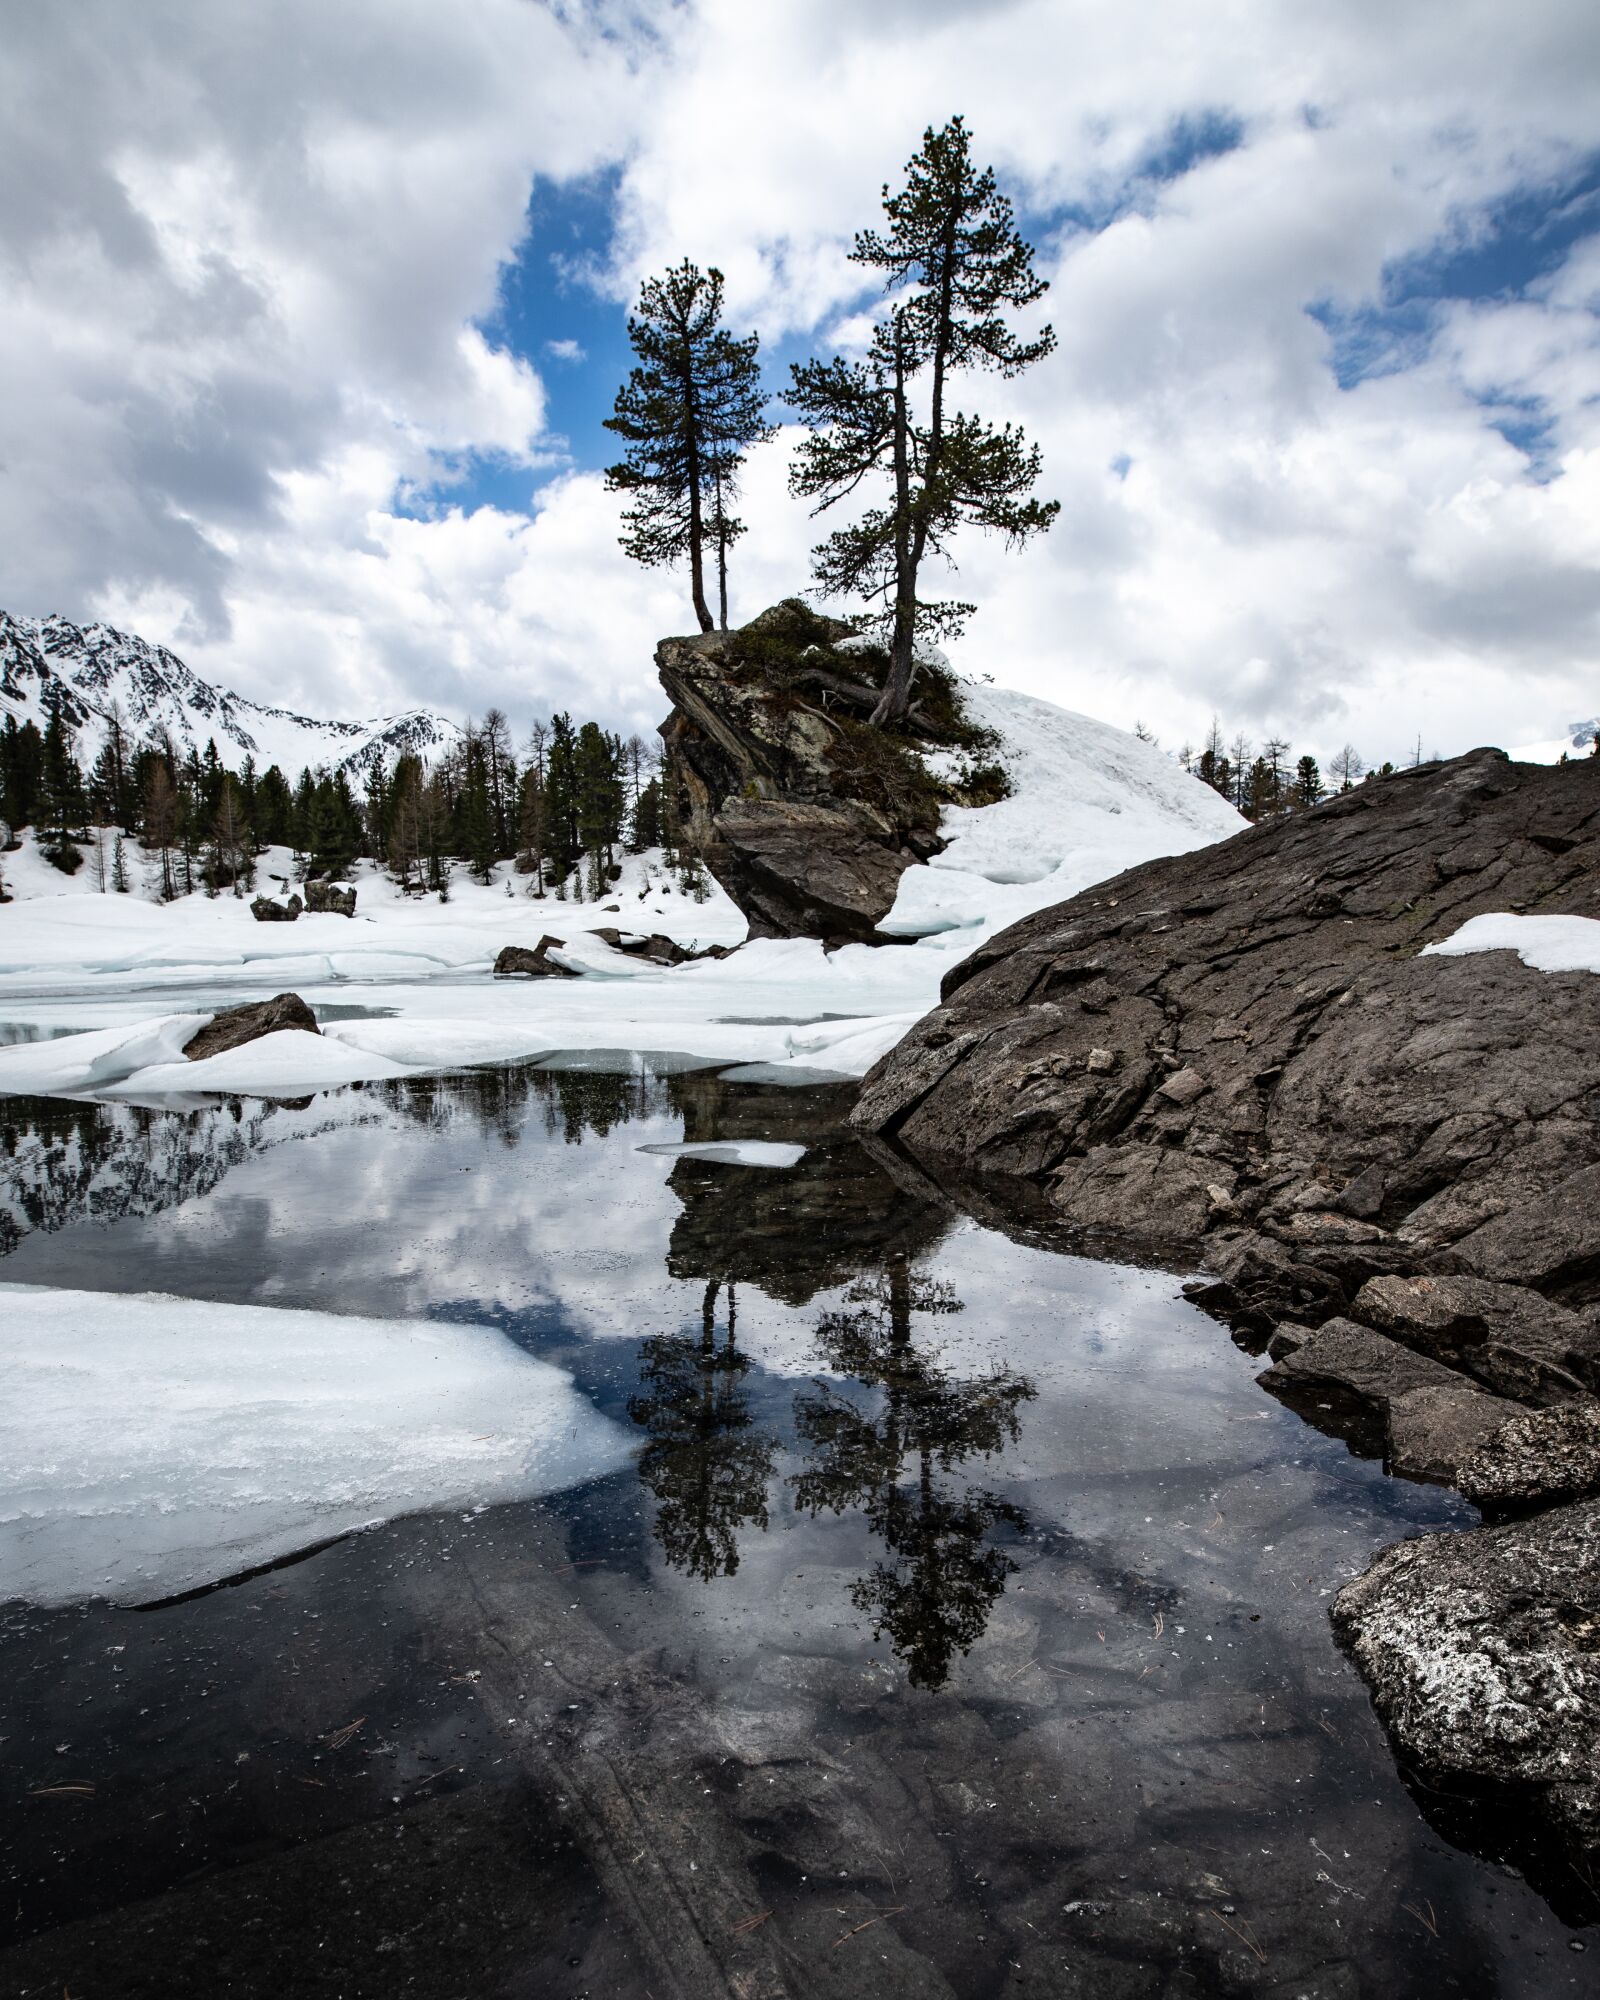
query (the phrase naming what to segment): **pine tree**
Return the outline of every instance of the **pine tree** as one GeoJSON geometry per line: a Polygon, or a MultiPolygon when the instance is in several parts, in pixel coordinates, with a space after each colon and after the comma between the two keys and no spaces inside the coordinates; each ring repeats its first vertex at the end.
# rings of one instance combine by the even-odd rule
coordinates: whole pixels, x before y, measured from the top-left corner
{"type": "Polygon", "coordinates": [[[1296,766],[1294,793],[1297,806],[1307,808],[1316,804],[1322,798],[1324,788],[1319,767],[1315,758],[1308,753],[1300,757],[1296,766]]]}
{"type": "Polygon", "coordinates": [[[888,231],[857,234],[851,260],[878,272],[893,301],[877,324],[866,360],[795,364],[791,400],[810,431],[791,469],[791,489],[823,512],[854,494],[870,476],[887,478],[890,496],[814,550],[814,574],[826,595],[862,597],[879,607],[889,646],[889,670],[873,721],[897,723],[909,709],[918,635],[959,633],[973,606],[925,601],[919,594],[925,558],[948,555],[954,531],[966,523],[998,532],[1014,545],[1050,528],[1060,506],[1029,497],[1041,469],[1040,454],[1016,427],[949,410],[950,376],[957,371],[984,368],[1012,378],[1051,352],[1055,335],[1047,326],[1031,341],[1020,340],[1001,315],[1036,304],[1048,287],[1032,270],[1032,249],[1014,230],[1012,205],[998,190],[992,169],[974,170],[966,126],[958,116],[937,132],[929,128],[900,193],[883,192],[888,231]],[[925,409],[916,401],[926,377],[925,409]]]}
{"type": "Polygon", "coordinates": [[[702,632],[715,629],[705,593],[704,562],[708,538],[717,557],[721,622],[726,630],[726,562],[728,545],[744,530],[728,511],[746,451],[771,435],[760,380],[757,335],[738,340],[721,323],[724,277],[715,267],[703,272],[688,259],[659,277],[646,280],[627,331],[637,359],[605,425],[624,440],[625,457],[606,471],[607,487],[630,495],[621,544],[629,555],[646,566],[675,565],[688,559],[693,607],[702,632]]]}
{"type": "Polygon", "coordinates": [[[535,721],[531,728],[526,761],[519,796],[519,841],[532,877],[531,894],[542,899],[545,894],[545,871],[549,826],[547,779],[547,757],[550,731],[542,721],[535,721]]]}
{"type": "Polygon", "coordinates": [[[562,711],[552,718],[550,745],[546,768],[547,816],[550,860],[555,881],[562,884],[573,869],[582,851],[578,820],[576,753],[576,735],[569,715],[562,711]]]}

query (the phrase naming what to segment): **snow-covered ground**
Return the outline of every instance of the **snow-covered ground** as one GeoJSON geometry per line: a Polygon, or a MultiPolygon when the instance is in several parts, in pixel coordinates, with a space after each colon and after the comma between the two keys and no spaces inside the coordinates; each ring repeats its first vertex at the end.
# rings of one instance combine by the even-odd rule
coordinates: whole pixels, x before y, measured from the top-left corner
{"type": "Polygon", "coordinates": [[[495,1329],[425,1320],[390,1321],[155,1296],[123,1296],[0,1284],[0,1361],[8,1388],[0,1409],[0,1597],[53,1605],[93,1596],[138,1603],[198,1587],[392,1515],[528,1498],[604,1474],[626,1462],[632,1441],[579,1394],[567,1372],[527,1356],[495,1329]]]}
{"type": "MultiPolygon", "coordinates": [[[[363,870],[356,918],[304,915],[293,925],[256,924],[245,900],[195,895],[167,905],[97,892],[91,865],[65,879],[30,852],[4,857],[15,902],[0,911],[0,1023],[60,1035],[63,1029],[135,1031],[120,1046],[103,1033],[0,1050],[0,1091],[116,1091],[151,1100],[176,1092],[298,1093],[358,1078],[510,1060],[559,1051],[642,1050],[747,1066],[762,1077],[859,1076],[936,1002],[943,973],[1001,927],[1146,859],[1210,844],[1244,825],[1233,809],[1154,747],[1114,728],[1026,696],[977,685],[967,690],[971,712],[1000,732],[1015,792],[994,806],[946,813],[947,849],[907,874],[883,931],[912,942],[896,947],[849,946],[828,954],[814,941],[751,941],[730,958],[664,969],[616,953],[591,934],[599,927],[663,933],[690,944],[738,943],[745,929],[736,907],[715,887],[704,903],[682,893],[651,857],[634,858],[601,904],[529,899],[525,880],[502,868],[488,888],[457,876],[449,903],[407,901],[383,875],[363,870]],[[180,1056],[194,1016],[233,998],[293,987],[325,1016],[325,1044],[292,1033],[195,1065],[180,1056]],[[504,944],[534,944],[547,933],[564,940],[558,956],[583,979],[494,981],[490,967],[504,944]],[[356,1002],[366,1018],[326,1018],[356,1002]]],[[[286,855],[263,860],[260,887],[287,873],[286,855]]]]}
{"type": "Polygon", "coordinates": [[[1422,955],[1457,956],[1497,950],[1514,950],[1526,966],[1545,972],[1583,971],[1600,974],[1600,920],[1570,915],[1521,915],[1509,913],[1483,913],[1466,921],[1449,939],[1425,946],[1422,955]]]}

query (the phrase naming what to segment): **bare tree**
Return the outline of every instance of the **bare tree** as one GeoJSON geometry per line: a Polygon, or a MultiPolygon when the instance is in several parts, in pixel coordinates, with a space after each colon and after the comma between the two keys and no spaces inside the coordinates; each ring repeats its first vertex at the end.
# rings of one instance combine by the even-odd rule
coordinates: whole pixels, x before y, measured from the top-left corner
{"type": "Polygon", "coordinates": [[[1350,791],[1363,775],[1365,770],[1364,760],[1351,744],[1346,742],[1330,761],[1330,770],[1341,792],[1350,791]]]}

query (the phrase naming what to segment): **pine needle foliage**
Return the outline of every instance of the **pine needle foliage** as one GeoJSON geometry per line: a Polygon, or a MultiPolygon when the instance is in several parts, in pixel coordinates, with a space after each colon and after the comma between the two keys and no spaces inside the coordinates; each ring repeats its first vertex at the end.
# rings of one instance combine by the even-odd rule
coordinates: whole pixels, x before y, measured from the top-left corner
{"type": "Polygon", "coordinates": [[[952,376],[975,369],[1013,378],[1051,352],[1056,340],[1049,325],[1024,340],[1008,317],[1035,304],[1047,291],[990,168],[975,169],[967,127],[958,116],[937,131],[929,127],[900,192],[882,191],[887,228],[857,233],[851,259],[880,276],[887,302],[865,357],[794,364],[790,399],[809,431],[791,467],[790,489],[821,514],[886,480],[889,494],[813,550],[815,579],[826,597],[860,597],[878,610],[891,661],[874,723],[897,724],[910,707],[918,637],[955,636],[975,606],[919,596],[922,566],[929,555],[949,561],[956,529],[976,525],[1018,545],[1051,526],[1060,504],[1031,497],[1041,470],[1040,453],[1013,423],[993,424],[951,406],[952,376]]]}
{"type": "Polygon", "coordinates": [[[721,628],[727,630],[727,561],[729,548],[746,530],[732,510],[745,453],[772,434],[758,360],[759,336],[737,337],[721,324],[724,278],[714,266],[704,272],[687,259],[664,274],[645,281],[627,332],[638,361],[620,390],[605,426],[624,440],[625,456],[605,473],[609,489],[630,495],[621,543],[627,555],[647,566],[689,565],[692,602],[701,631],[716,629],[706,596],[705,565],[708,548],[716,567],[721,628]]]}

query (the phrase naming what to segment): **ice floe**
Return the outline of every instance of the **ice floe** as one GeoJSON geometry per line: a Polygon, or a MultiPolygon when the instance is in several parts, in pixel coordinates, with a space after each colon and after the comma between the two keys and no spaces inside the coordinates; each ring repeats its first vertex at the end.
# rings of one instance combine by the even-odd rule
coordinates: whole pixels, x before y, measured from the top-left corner
{"type": "Polygon", "coordinates": [[[419,1320],[381,1320],[145,1295],[123,1296],[0,1284],[0,1362],[7,1388],[0,1405],[0,1597],[53,1605],[95,1596],[140,1603],[193,1590],[392,1515],[529,1498],[607,1474],[626,1461],[632,1441],[580,1395],[564,1371],[526,1355],[494,1328],[419,1320]]]}

